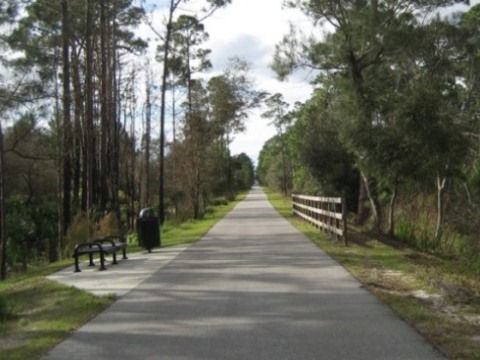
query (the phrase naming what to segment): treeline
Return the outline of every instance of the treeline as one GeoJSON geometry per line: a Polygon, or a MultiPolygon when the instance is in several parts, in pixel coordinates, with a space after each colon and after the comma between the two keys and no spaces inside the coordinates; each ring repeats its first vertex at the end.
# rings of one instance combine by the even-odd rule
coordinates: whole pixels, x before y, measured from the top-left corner
{"type": "Polygon", "coordinates": [[[28,2],[9,0],[0,3],[1,48],[0,121],[0,228],[1,279],[6,277],[8,266],[35,259],[53,261],[68,254],[74,244],[100,231],[116,230],[125,234],[133,230],[140,208],[154,207],[162,223],[166,219],[177,221],[203,217],[209,201],[220,196],[232,200],[238,191],[250,188],[254,180],[252,160],[245,154],[232,156],[228,147],[235,133],[242,131],[247,110],[258,105],[262,94],[254,90],[248,74],[248,64],[240,59],[231,59],[229,67],[221,74],[206,80],[202,73],[210,68],[209,50],[201,47],[208,36],[201,21],[218,8],[228,4],[230,0],[209,0],[205,9],[187,16],[179,13],[179,8],[189,6],[185,0],[167,1],[165,23],[153,23],[150,5],[130,0],[37,0],[28,2]],[[134,29],[146,23],[161,40],[154,59],[146,59],[147,41],[137,37],[134,29]],[[162,73],[155,73],[155,59],[162,73]]]}
{"type": "Polygon", "coordinates": [[[282,79],[300,66],[316,70],[315,91],[310,99],[291,110],[279,94],[270,98],[270,110],[265,114],[277,124],[278,135],[267,142],[260,155],[258,174],[261,183],[287,191],[306,193],[345,196],[358,224],[368,221],[374,230],[428,250],[450,255],[478,256],[480,245],[478,238],[480,226],[480,157],[479,153],[480,119],[480,5],[472,6],[464,12],[453,14],[443,8],[461,1],[345,1],[298,0],[290,2],[290,6],[301,9],[320,29],[317,37],[303,34],[292,26],[291,31],[277,47],[272,67],[282,79]]]}

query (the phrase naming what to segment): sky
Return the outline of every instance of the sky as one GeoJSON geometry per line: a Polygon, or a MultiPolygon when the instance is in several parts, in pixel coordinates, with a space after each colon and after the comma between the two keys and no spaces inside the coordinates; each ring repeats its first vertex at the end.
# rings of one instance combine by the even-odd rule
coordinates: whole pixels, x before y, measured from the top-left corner
{"type": "MultiPolygon", "coordinates": [[[[290,24],[306,29],[308,34],[312,28],[311,21],[297,10],[282,8],[282,0],[233,0],[231,4],[224,8],[217,11],[204,22],[205,30],[210,36],[204,47],[212,50],[211,61],[213,65],[211,75],[218,74],[226,68],[229,58],[236,56],[246,59],[251,65],[251,76],[258,90],[270,93],[282,93],[285,101],[292,105],[298,101],[303,102],[311,96],[313,88],[309,83],[313,76],[308,71],[298,72],[289,77],[287,81],[279,81],[270,67],[275,50],[275,46],[289,31],[290,24]]],[[[260,114],[267,109],[261,108],[249,111],[249,117],[246,121],[246,131],[240,134],[236,134],[230,148],[232,155],[244,152],[256,163],[260,152],[265,142],[276,134],[273,125],[269,125],[270,120],[262,118],[260,114]]],[[[464,5],[456,5],[455,10],[464,11],[469,8],[464,5]]],[[[479,4],[480,0],[472,0],[471,5],[479,4]]]]}
{"type": "MultiPolygon", "coordinates": [[[[205,22],[206,31],[210,34],[210,39],[205,45],[212,50],[212,62],[214,70],[225,68],[229,57],[236,56],[245,58],[251,65],[251,75],[260,91],[265,91],[272,94],[282,93],[286,102],[293,105],[297,101],[306,101],[312,93],[312,88],[308,81],[312,79],[308,72],[299,73],[289,77],[288,81],[280,82],[269,66],[273,59],[275,47],[289,31],[290,23],[296,26],[309,26],[310,22],[300,11],[289,9],[282,9],[281,0],[233,0],[229,6],[218,11],[205,22]]],[[[265,111],[265,107],[250,111],[249,117],[246,121],[246,131],[235,136],[230,148],[232,154],[246,153],[256,164],[258,155],[265,142],[277,133],[272,125],[268,123],[272,120],[261,118],[261,113],[265,111]]]]}
{"type": "MultiPolygon", "coordinates": [[[[231,4],[224,8],[217,11],[204,21],[205,30],[209,35],[209,40],[201,47],[212,50],[210,58],[213,66],[208,75],[213,76],[221,73],[226,69],[229,58],[238,57],[247,60],[251,67],[250,75],[254,82],[257,91],[263,91],[273,94],[279,92],[283,94],[285,101],[293,105],[297,101],[304,101],[310,97],[312,88],[309,82],[311,75],[306,71],[290,76],[288,81],[282,82],[276,79],[275,73],[271,70],[269,65],[272,61],[276,45],[289,30],[290,23],[301,26],[310,26],[310,21],[300,11],[289,9],[282,9],[282,0],[233,0],[231,4]]],[[[249,112],[249,117],[245,122],[246,132],[234,135],[230,148],[232,155],[246,153],[256,165],[259,153],[266,141],[275,135],[274,125],[268,125],[271,120],[262,118],[261,114],[266,108],[257,108],[249,112]]],[[[137,31],[142,38],[150,40],[149,58],[154,58],[155,41],[156,37],[145,24],[137,31]]],[[[160,6],[157,14],[153,14],[152,21],[163,32],[161,24],[166,15],[160,6]]],[[[166,127],[167,139],[171,134],[171,127],[167,121],[166,127]]],[[[193,0],[186,4],[192,6],[198,0],[193,0]]]]}

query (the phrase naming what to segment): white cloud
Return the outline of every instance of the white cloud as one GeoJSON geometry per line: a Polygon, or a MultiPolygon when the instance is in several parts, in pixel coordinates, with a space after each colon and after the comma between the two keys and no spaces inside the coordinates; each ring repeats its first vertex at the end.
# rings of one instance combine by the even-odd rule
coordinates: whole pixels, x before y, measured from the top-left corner
{"type": "MultiPolygon", "coordinates": [[[[212,50],[213,64],[216,71],[220,70],[225,67],[228,57],[235,56],[245,57],[252,65],[252,74],[260,89],[273,93],[279,92],[284,95],[284,99],[292,105],[297,101],[305,101],[310,97],[312,88],[309,84],[311,77],[306,71],[290,77],[289,82],[281,82],[275,79],[275,75],[269,66],[273,58],[275,47],[288,32],[291,23],[310,32],[312,28],[311,21],[298,11],[290,9],[282,9],[281,0],[235,0],[230,6],[217,12],[214,16],[206,21],[206,31],[210,33],[210,40],[207,45],[212,50]]],[[[264,143],[275,134],[274,128],[267,125],[270,120],[261,118],[261,110],[254,110],[246,123],[247,129],[245,133],[237,135],[230,148],[233,154],[244,152],[257,163],[259,153],[264,143]]],[[[468,8],[464,5],[457,5],[450,11],[464,11],[468,8]]],[[[478,4],[480,0],[472,0],[471,6],[478,4]]]]}
{"type": "MultiPolygon", "coordinates": [[[[230,57],[236,56],[244,58],[252,65],[251,74],[259,90],[266,91],[273,94],[279,92],[283,94],[285,100],[293,105],[297,101],[304,101],[311,95],[311,88],[309,79],[304,76],[292,76],[289,82],[281,82],[276,79],[275,74],[270,68],[276,45],[289,30],[290,23],[297,25],[310,23],[299,11],[288,9],[282,9],[281,0],[237,0],[227,7],[218,11],[205,22],[206,31],[211,35],[206,47],[212,49],[212,61],[215,71],[220,71],[224,69],[230,57]]],[[[269,120],[261,118],[262,109],[258,109],[251,112],[249,118],[246,122],[246,132],[236,135],[235,139],[231,145],[231,150],[233,154],[244,152],[257,163],[259,153],[265,142],[275,134],[274,128],[268,125],[269,120]]]]}
{"type": "MultiPolygon", "coordinates": [[[[210,76],[222,72],[227,66],[229,58],[238,57],[246,59],[251,64],[251,75],[258,90],[273,93],[281,92],[285,100],[293,105],[297,101],[304,101],[309,97],[311,90],[308,77],[302,76],[292,76],[288,82],[281,82],[277,80],[269,65],[272,61],[276,45],[289,30],[290,23],[297,25],[306,25],[310,23],[299,11],[288,9],[282,9],[281,0],[234,0],[230,5],[215,12],[212,16],[205,20],[205,30],[210,37],[203,47],[211,50],[211,60],[213,67],[209,74],[210,76]]],[[[269,120],[261,118],[262,109],[256,109],[251,111],[246,123],[247,130],[241,134],[237,134],[230,148],[233,154],[246,153],[253,161],[257,163],[258,155],[265,142],[275,134],[274,128],[268,125],[269,120]]],[[[144,24],[137,29],[137,35],[150,40],[147,57],[153,59],[158,42],[158,37],[144,24]]],[[[149,15],[152,23],[163,34],[166,14],[166,7],[159,7],[149,15]]],[[[151,60],[150,64],[157,70],[154,71],[155,81],[159,81],[161,65],[151,60]]],[[[189,8],[202,6],[202,2],[192,1],[185,6],[189,8]]],[[[171,127],[168,121],[166,125],[167,137],[171,132],[171,127]]]]}
{"type": "MultiPolygon", "coordinates": [[[[282,9],[282,0],[233,0],[230,5],[216,12],[205,21],[205,29],[211,37],[204,47],[212,50],[211,59],[213,65],[212,74],[217,74],[226,68],[229,58],[236,56],[245,58],[252,66],[251,74],[259,90],[275,93],[279,92],[283,94],[285,100],[292,105],[297,101],[305,101],[310,97],[312,88],[309,84],[311,77],[306,71],[290,77],[289,82],[281,82],[276,79],[274,73],[269,66],[273,58],[275,46],[289,31],[290,22],[297,27],[307,28],[308,33],[312,28],[311,21],[297,10],[289,9],[282,9]]],[[[244,152],[256,162],[260,151],[266,141],[276,134],[273,126],[268,126],[269,120],[261,118],[262,109],[258,109],[251,112],[246,122],[247,129],[245,133],[236,135],[235,139],[231,145],[231,150],[233,154],[244,152]]],[[[165,13],[160,10],[154,16],[154,20],[160,30],[165,13]]],[[[153,40],[156,36],[146,35],[150,31],[143,26],[141,33],[153,40]]],[[[459,5],[453,9],[463,11],[468,7],[459,5]]],[[[199,2],[192,1],[187,6],[195,5],[200,6],[199,2]]],[[[479,4],[480,0],[471,0],[471,5],[479,4]]]]}

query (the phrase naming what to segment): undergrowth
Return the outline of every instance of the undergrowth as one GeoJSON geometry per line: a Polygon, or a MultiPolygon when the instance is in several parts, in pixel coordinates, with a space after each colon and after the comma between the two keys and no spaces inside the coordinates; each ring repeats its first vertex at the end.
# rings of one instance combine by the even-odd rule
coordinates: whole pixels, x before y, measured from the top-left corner
{"type": "Polygon", "coordinates": [[[422,239],[415,238],[420,233],[419,229],[400,223],[403,241],[393,241],[381,236],[360,230],[350,224],[349,229],[349,246],[344,246],[302,220],[293,216],[291,209],[291,200],[277,193],[266,190],[269,199],[278,212],[312,240],[316,244],[345,267],[368,289],[409,323],[428,340],[446,354],[451,360],[465,360],[480,359],[480,343],[477,338],[480,333],[480,260],[475,256],[461,256],[457,253],[452,253],[453,246],[461,246],[462,239],[451,237],[440,247],[432,252],[432,244],[427,235],[422,239]]]}

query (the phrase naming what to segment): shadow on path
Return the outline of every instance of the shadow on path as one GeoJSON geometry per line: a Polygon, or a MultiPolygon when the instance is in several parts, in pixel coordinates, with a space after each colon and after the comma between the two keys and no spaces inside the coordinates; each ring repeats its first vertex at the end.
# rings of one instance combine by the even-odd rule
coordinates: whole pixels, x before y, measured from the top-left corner
{"type": "Polygon", "coordinates": [[[346,271],[276,213],[260,189],[255,188],[245,200],[223,219],[199,242],[189,247],[127,294],[94,320],[74,333],[72,337],[52,350],[43,360],[92,358],[99,359],[226,360],[230,359],[315,360],[321,359],[384,360],[427,360],[444,358],[418,334],[367,291],[346,271]]]}

